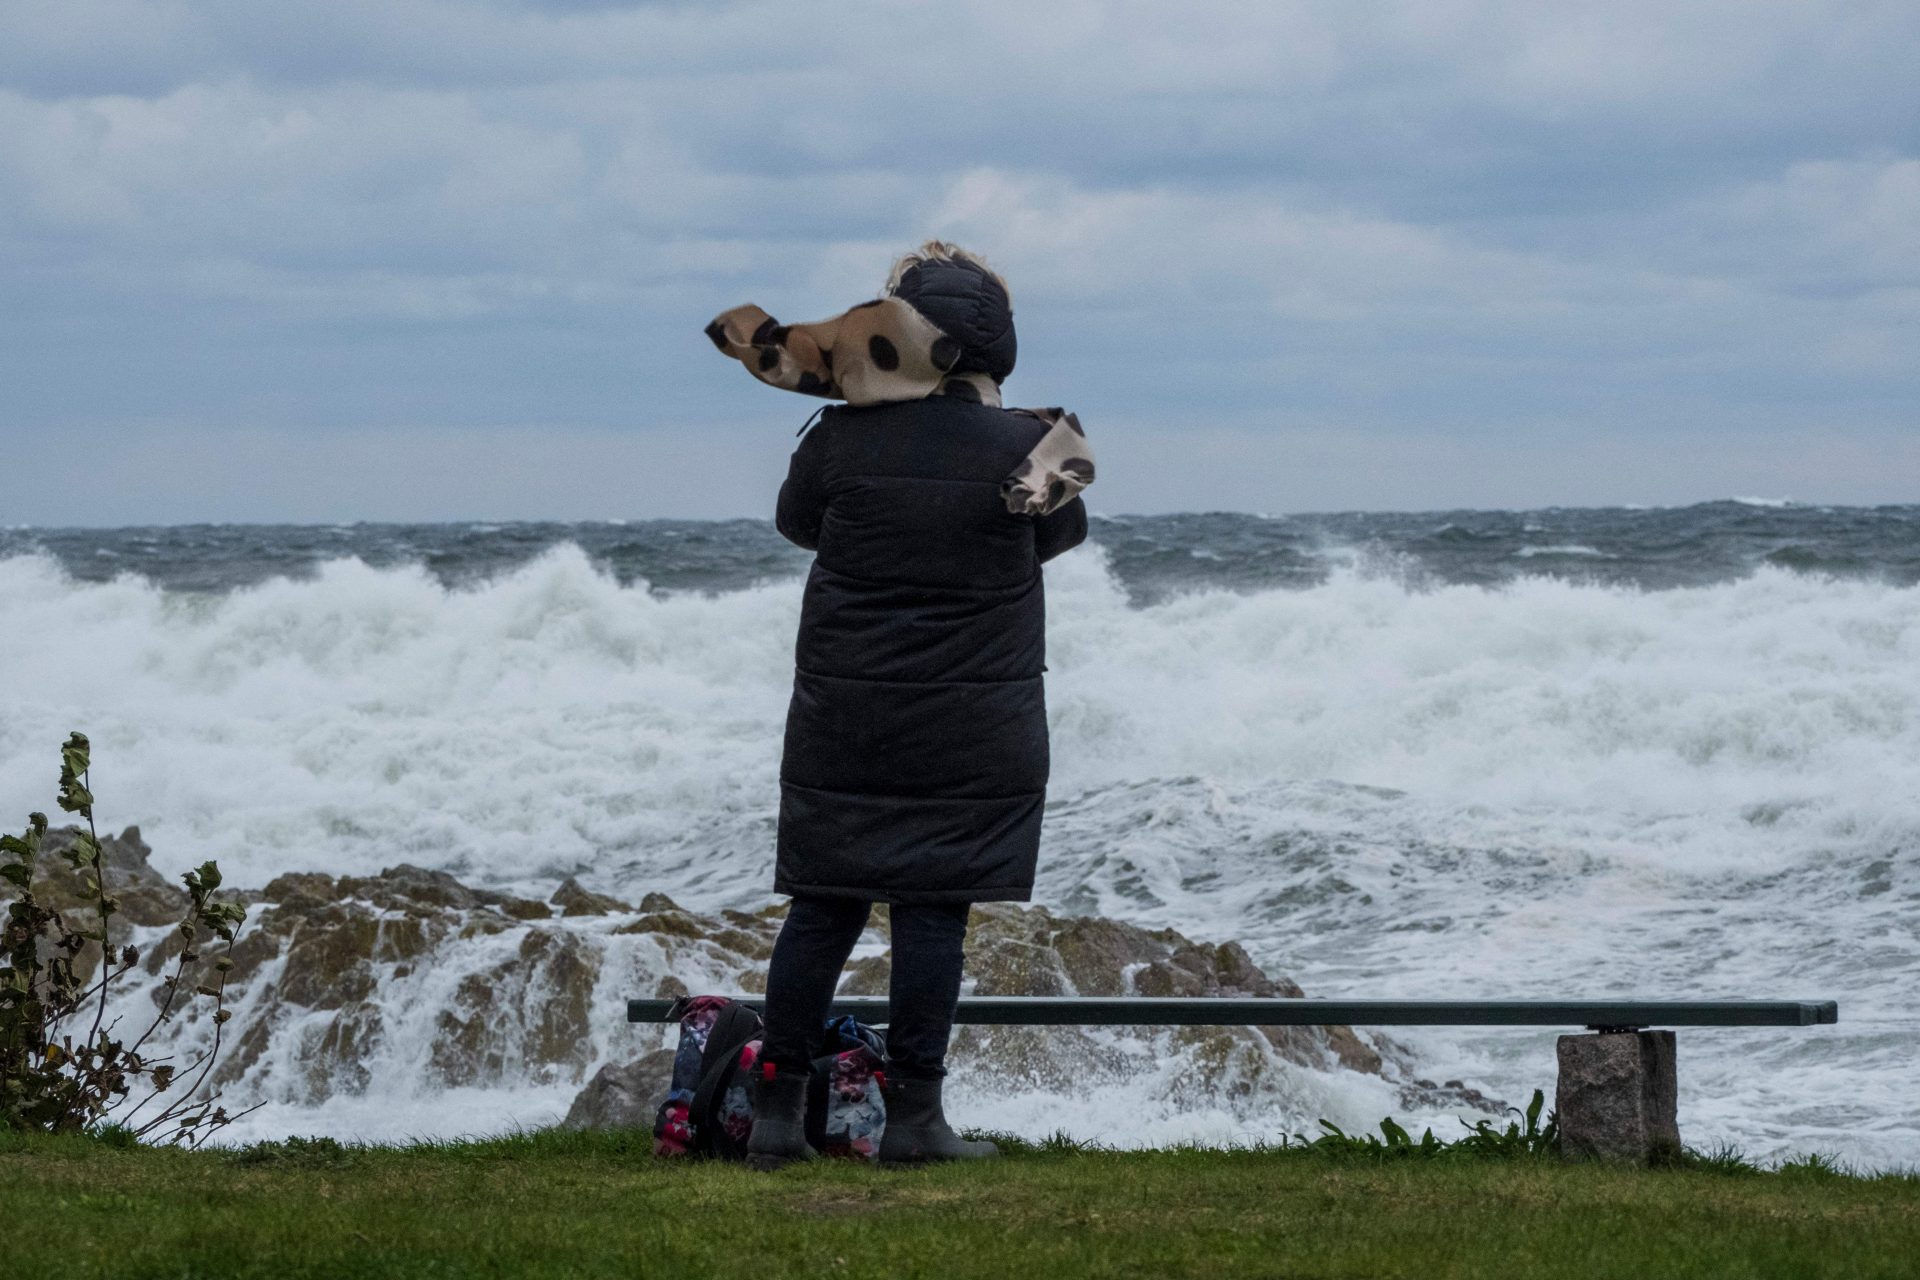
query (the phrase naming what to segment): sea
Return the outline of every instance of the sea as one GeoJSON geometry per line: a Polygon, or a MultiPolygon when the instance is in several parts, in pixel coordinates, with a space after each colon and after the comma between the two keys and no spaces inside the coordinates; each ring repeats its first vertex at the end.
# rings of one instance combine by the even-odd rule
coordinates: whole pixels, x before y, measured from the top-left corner
{"type": "MultiPolygon", "coordinates": [[[[1920,1166],[1920,505],[1846,508],[1740,498],[1685,507],[1289,515],[1220,513],[1095,517],[1089,545],[1047,566],[1053,774],[1036,901],[1242,945],[1315,996],[1470,998],[1587,997],[1837,999],[1840,1023],[1803,1029],[1690,1029],[1680,1032],[1681,1129],[1689,1145],[1771,1159],[1817,1151],[1868,1169],[1920,1166]]],[[[777,768],[802,579],[810,560],[761,520],[0,528],[0,817],[48,806],[52,749],[71,727],[91,733],[108,825],[137,822],[169,875],[213,856],[233,885],[258,886],[284,870],[366,875],[402,861],[443,868],[478,886],[542,893],[568,873],[630,900],[657,889],[696,909],[763,906],[770,894],[777,768]]],[[[1424,1072],[1515,1101],[1552,1082],[1554,1029],[1433,1029],[1395,1031],[1424,1072]]],[[[479,1109],[373,1097],[282,1126],[427,1133],[551,1120],[554,1093],[505,1089],[479,1109]]],[[[1062,1123],[1082,1136],[1125,1141],[1125,1098],[1062,1123]]],[[[1233,1141],[1216,1122],[1159,1116],[1154,1140],[1233,1141]]]]}

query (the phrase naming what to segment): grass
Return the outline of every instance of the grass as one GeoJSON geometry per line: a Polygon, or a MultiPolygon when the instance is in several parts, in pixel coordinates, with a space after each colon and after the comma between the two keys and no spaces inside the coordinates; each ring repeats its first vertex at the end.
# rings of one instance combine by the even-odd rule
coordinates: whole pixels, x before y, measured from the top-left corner
{"type": "Polygon", "coordinates": [[[653,1161],[646,1134],[543,1131],[486,1141],[389,1147],[343,1146],[322,1138],[198,1152],[143,1148],[122,1141],[0,1133],[0,1271],[9,1277],[612,1276],[788,1277],[1223,1276],[1350,1277],[1911,1277],[1920,1272],[1920,1176],[1853,1177],[1819,1160],[1763,1172],[1724,1152],[1659,1171],[1569,1166],[1547,1159],[1422,1159],[1319,1150],[1104,1152],[1060,1142],[1019,1149],[993,1164],[897,1172],[831,1161],[762,1176],[728,1164],[653,1161]]]}

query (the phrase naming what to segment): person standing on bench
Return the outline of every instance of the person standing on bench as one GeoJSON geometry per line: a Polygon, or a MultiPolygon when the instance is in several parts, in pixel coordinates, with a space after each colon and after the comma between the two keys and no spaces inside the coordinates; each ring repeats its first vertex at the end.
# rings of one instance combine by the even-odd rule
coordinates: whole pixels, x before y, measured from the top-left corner
{"type": "Polygon", "coordinates": [[[765,1170],[805,1157],[806,1080],[842,969],[878,901],[890,904],[892,957],[882,1163],[992,1157],[993,1144],[960,1140],[944,1118],[941,1081],[961,980],[969,904],[1031,898],[1050,760],[1044,696],[1043,563],[1085,540],[1088,519],[1079,494],[1094,478],[1093,456],[1076,418],[1062,410],[1003,410],[999,386],[1015,367],[1016,337],[1007,284],[975,254],[934,240],[895,263],[884,295],[821,323],[782,325],[751,304],[723,313],[706,330],[716,346],[770,386],[846,401],[823,409],[796,449],[776,505],[778,531],[816,556],[805,587],[783,754],[775,890],[793,898],[771,960],[748,1162],[765,1170]]]}

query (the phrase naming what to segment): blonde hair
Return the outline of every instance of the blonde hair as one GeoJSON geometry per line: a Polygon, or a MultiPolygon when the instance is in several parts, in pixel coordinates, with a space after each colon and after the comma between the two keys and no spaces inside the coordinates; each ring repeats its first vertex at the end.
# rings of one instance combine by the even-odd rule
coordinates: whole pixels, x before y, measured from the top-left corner
{"type": "Polygon", "coordinates": [[[931,239],[896,260],[891,269],[885,287],[885,294],[893,294],[906,273],[915,267],[927,262],[959,262],[976,268],[1001,286],[1011,304],[1011,291],[1005,279],[987,263],[981,255],[942,240],[931,239]]]}

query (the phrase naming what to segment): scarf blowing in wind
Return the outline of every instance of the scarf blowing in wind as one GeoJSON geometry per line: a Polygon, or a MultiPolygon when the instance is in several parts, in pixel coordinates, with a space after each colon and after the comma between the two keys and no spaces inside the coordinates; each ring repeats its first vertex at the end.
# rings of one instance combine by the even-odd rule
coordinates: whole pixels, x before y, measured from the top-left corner
{"type": "MultiPolygon", "coordinates": [[[[785,390],[840,400],[856,406],[916,400],[936,394],[1000,407],[1000,384],[1014,366],[1015,344],[1011,305],[1003,282],[972,254],[934,241],[896,265],[887,295],[818,322],[783,325],[752,303],[723,312],[705,330],[720,352],[740,361],[760,381],[785,390]]],[[[1000,488],[1009,512],[1045,516],[1069,502],[1094,481],[1093,454],[1076,416],[1059,408],[1013,410],[1047,423],[1049,430],[1000,488]]]]}

